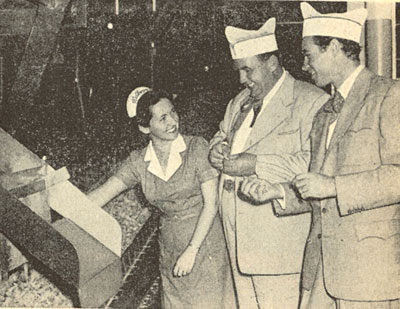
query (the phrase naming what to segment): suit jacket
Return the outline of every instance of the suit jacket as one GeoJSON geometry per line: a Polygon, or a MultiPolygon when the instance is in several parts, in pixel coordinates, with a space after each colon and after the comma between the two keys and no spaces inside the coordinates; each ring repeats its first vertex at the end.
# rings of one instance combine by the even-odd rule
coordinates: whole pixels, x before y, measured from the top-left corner
{"type": "MultiPolygon", "coordinates": [[[[318,88],[308,83],[295,80],[288,72],[279,90],[258,116],[245,145],[243,152],[248,152],[257,156],[256,177],[265,178],[274,183],[291,180],[296,174],[305,172],[308,168],[310,152],[309,134],[314,114],[329,98],[327,94],[318,88]]],[[[310,213],[294,217],[278,218],[272,213],[272,208],[267,205],[260,207],[255,207],[238,198],[235,193],[236,221],[237,253],[237,263],[241,272],[249,274],[279,274],[300,273],[305,241],[309,231],[310,221],[310,213]]],[[[240,113],[240,108],[247,100],[249,96],[249,90],[245,89],[234,98],[228,105],[224,119],[220,124],[220,129],[211,141],[211,146],[221,141],[231,141],[235,133],[234,124],[240,113]]],[[[234,177],[237,192],[242,177],[234,177]]],[[[222,192],[222,180],[220,186],[220,195],[222,192]]],[[[230,204],[221,207],[231,207],[230,204]]]]}
{"type": "Polygon", "coordinates": [[[312,212],[312,228],[307,241],[303,271],[302,286],[310,290],[315,278],[317,263],[322,257],[325,286],[329,294],[336,298],[352,300],[386,300],[400,298],[400,106],[399,102],[400,90],[400,83],[374,74],[364,68],[359,75],[349,93],[339,116],[328,150],[325,145],[331,114],[321,109],[316,116],[311,133],[311,158],[310,171],[335,177],[337,197],[307,202],[297,198],[293,190],[285,186],[286,202],[289,207],[284,211],[275,203],[275,210],[280,215],[302,212],[311,206],[312,212]]]}

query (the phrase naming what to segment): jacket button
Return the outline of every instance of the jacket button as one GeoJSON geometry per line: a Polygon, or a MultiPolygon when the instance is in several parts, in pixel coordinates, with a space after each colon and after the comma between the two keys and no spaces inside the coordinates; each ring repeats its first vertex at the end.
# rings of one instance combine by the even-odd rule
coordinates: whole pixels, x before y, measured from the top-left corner
{"type": "Polygon", "coordinates": [[[320,234],[318,234],[317,237],[319,239],[321,239],[322,235],[320,234]]]}
{"type": "Polygon", "coordinates": [[[322,213],[325,213],[323,214],[327,213],[327,209],[326,208],[322,208],[322,213]]]}

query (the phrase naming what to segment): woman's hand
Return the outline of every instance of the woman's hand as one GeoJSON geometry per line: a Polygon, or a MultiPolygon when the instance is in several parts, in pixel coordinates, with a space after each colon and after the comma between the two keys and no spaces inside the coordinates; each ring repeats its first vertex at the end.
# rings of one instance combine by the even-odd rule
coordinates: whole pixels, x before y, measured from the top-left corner
{"type": "Polygon", "coordinates": [[[198,249],[193,246],[189,245],[177,260],[177,261],[174,267],[173,273],[175,277],[179,277],[184,276],[190,274],[193,268],[198,250],[198,249]]]}

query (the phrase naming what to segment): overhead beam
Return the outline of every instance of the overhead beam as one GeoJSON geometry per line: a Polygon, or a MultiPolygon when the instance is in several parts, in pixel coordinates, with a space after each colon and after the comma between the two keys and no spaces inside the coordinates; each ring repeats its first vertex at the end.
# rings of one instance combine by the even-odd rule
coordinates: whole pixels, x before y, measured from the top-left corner
{"type": "Polygon", "coordinates": [[[22,112],[25,108],[33,105],[35,98],[40,86],[41,79],[56,43],[57,35],[60,30],[66,7],[71,0],[57,0],[57,6],[50,8],[43,5],[39,6],[37,15],[31,29],[30,33],[21,62],[17,72],[15,80],[12,86],[8,104],[14,108],[9,116],[11,122],[21,117],[22,112]]]}

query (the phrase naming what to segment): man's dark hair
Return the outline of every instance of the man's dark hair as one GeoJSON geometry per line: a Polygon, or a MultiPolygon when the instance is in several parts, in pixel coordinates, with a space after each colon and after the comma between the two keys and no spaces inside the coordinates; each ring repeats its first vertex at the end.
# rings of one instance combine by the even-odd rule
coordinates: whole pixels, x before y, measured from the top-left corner
{"type": "Polygon", "coordinates": [[[342,49],[346,56],[351,60],[359,62],[360,60],[359,56],[361,51],[361,46],[357,43],[353,41],[345,39],[327,36],[313,36],[313,42],[320,47],[321,50],[326,50],[326,49],[332,40],[335,39],[342,44],[342,49]]]}
{"type": "Polygon", "coordinates": [[[280,66],[281,64],[282,66],[282,56],[279,50],[276,50],[276,51],[264,53],[262,54],[258,54],[257,56],[259,59],[260,60],[264,62],[268,60],[273,55],[277,57],[280,66]]]}

